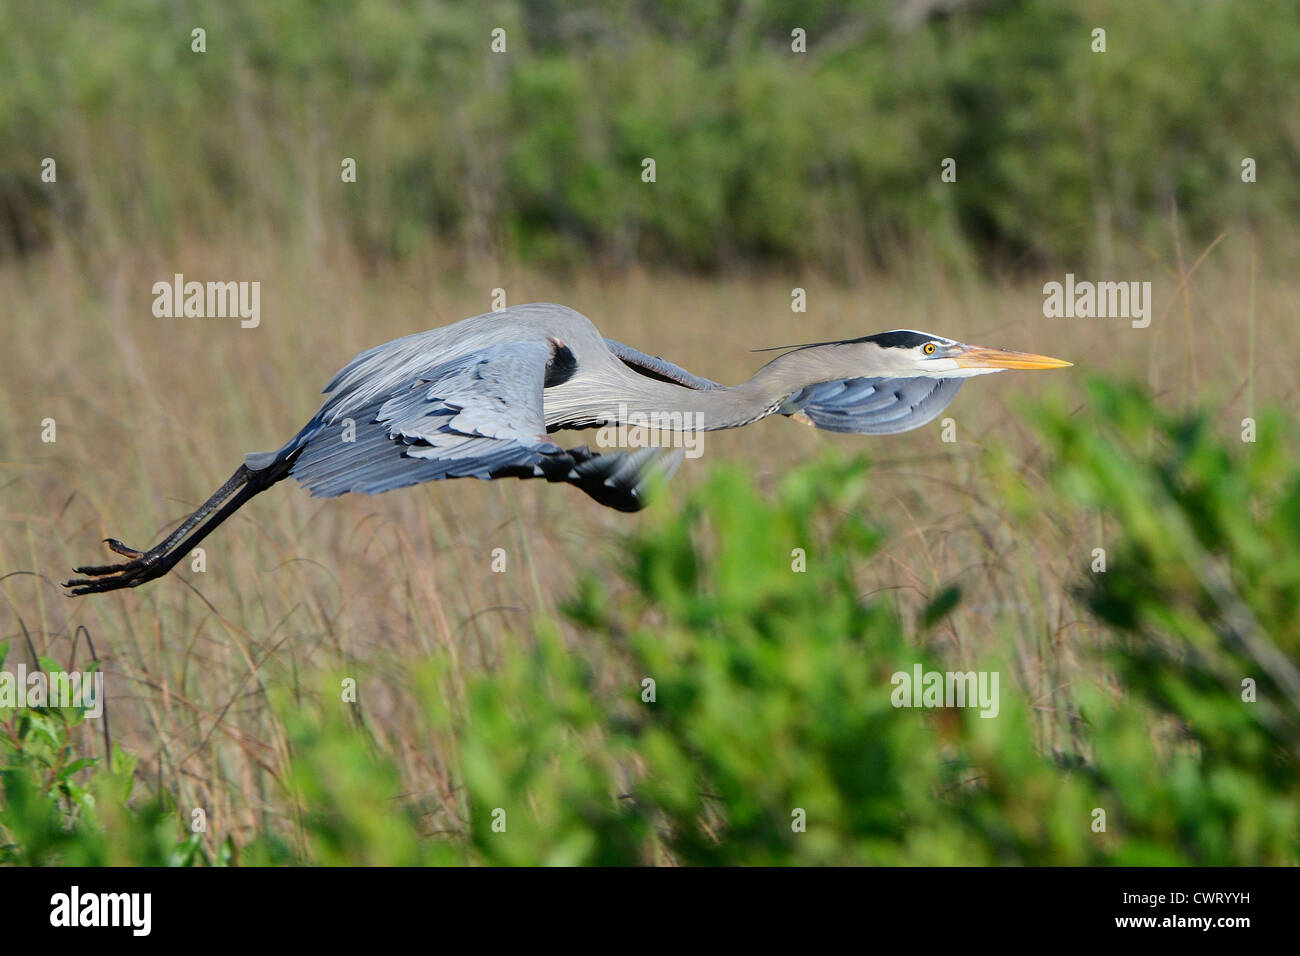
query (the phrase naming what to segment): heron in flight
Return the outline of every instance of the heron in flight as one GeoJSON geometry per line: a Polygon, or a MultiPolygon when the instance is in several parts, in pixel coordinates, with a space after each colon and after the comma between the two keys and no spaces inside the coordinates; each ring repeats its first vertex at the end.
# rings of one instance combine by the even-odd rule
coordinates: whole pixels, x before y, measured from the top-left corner
{"type": "Polygon", "coordinates": [[[862,434],[894,434],[925,425],[947,407],[968,377],[1012,369],[1051,369],[1072,364],[1042,355],[971,346],[929,333],[901,329],[853,339],[787,347],[746,382],[730,387],[693,375],[679,366],[604,337],[582,314],[561,305],[536,303],[506,308],[389,342],[358,355],[329,381],[323,406],[293,438],[276,451],[253,453],[207,501],[155,547],[143,552],[110,537],[104,543],[125,562],[77,567],[65,586],[78,595],[135,587],[165,574],[244,503],[288,476],[296,478],[313,496],[334,497],[351,491],[373,494],[428,481],[453,478],[540,478],[574,485],[602,504],[625,512],[641,509],[649,481],[671,475],[682,455],[653,448],[600,452],[557,444],[555,432],[629,422],[680,421],[704,431],[741,427],[778,413],[821,429],[862,434]]]}

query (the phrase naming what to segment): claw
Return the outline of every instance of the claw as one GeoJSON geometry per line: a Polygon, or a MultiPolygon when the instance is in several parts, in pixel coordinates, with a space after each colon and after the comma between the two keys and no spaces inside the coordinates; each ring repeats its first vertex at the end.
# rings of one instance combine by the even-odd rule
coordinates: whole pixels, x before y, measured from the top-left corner
{"type": "Polygon", "coordinates": [[[80,566],[72,568],[75,573],[98,577],[136,570],[148,566],[147,555],[130,561],[107,565],[89,566],[80,566]]]}
{"type": "MultiPolygon", "coordinates": [[[[80,595],[104,592],[126,588],[133,588],[161,576],[161,572],[153,565],[142,563],[132,566],[119,566],[118,573],[108,576],[69,579],[63,583],[63,587],[68,589],[71,595],[80,595]]],[[[79,569],[75,569],[87,573],[94,573],[79,569]]]]}
{"type": "Polygon", "coordinates": [[[100,579],[82,578],[74,578],[63,582],[62,587],[69,589],[72,594],[79,594],[88,593],[91,586],[100,583],[100,579]]]}
{"type": "Polygon", "coordinates": [[[134,587],[161,575],[153,569],[156,556],[129,547],[118,539],[108,538],[103,541],[111,551],[131,559],[114,564],[77,566],[73,568],[74,573],[84,575],[88,577],[70,579],[62,584],[74,595],[97,593],[129,587],[134,587]]]}
{"type": "Polygon", "coordinates": [[[92,566],[78,566],[73,568],[74,573],[83,574],[96,577],[115,574],[130,570],[141,565],[134,562],[124,562],[119,564],[92,566]]]}
{"type": "Polygon", "coordinates": [[[94,593],[100,593],[128,586],[135,586],[131,584],[118,583],[118,579],[75,579],[64,583],[64,587],[69,588],[69,595],[77,596],[94,593]]]}

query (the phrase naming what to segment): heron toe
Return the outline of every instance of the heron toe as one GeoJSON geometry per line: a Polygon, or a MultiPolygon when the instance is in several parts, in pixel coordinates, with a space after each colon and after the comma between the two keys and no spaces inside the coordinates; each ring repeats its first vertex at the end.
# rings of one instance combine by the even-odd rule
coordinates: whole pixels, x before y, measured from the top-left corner
{"type": "Polygon", "coordinates": [[[144,556],[144,552],[130,547],[126,545],[118,539],[108,538],[103,541],[111,551],[129,558],[140,558],[144,556]]]}

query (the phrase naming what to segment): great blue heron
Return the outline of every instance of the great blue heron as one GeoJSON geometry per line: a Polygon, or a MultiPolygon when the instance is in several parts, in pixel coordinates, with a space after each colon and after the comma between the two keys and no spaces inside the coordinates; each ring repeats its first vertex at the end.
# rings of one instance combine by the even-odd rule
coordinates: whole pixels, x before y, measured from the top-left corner
{"type": "Polygon", "coordinates": [[[64,583],[76,595],[134,587],[165,574],[216,527],[250,499],[291,474],[315,496],[334,497],[350,491],[372,493],[443,478],[539,478],[576,485],[600,503],[626,512],[640,509],[651,474],[670,474],[681,457],[652,448],[596,453],[586,447],[562,448],[551,436],[556,431],[625,422],[681,422],[694,431],[741,427],[776,413],[831,431],[877,434],[901,433],[931,421],[951,402],[967,377],[1009,369],[1049,369],[1071,364],[1045,356],[965,345],[934,334],[901,329],[849,340],[790,346],[741,385],[728,387],[694,375],[669,362],[603,337],[586,317],[560,304],[535,303],[508,308],[388,342],[356,357],[328,382],[324,405],[292,439],[276,451],[251,454],[214,495],[153,549],[141,552],[111,538],[104,543],[127,561],[73,569],[84,576],[64,583]]]}

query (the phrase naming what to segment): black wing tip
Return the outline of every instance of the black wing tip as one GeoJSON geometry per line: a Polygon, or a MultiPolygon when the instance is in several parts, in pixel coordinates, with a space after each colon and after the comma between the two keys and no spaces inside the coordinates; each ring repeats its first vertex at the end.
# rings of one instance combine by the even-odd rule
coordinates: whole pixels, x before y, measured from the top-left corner
{"type": "Polygon", "coordinates": [[[684,456],[680,449],[666,450],[658,448],[595,453],[586,448],[575,448],[565,453],[575,463],[561,479],[577,487],[600,504],[625,513],[640,511],[649,505],[655,487],[662,481],[667,481],[675,472],[684,456]]]}

